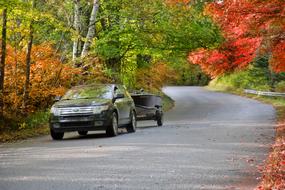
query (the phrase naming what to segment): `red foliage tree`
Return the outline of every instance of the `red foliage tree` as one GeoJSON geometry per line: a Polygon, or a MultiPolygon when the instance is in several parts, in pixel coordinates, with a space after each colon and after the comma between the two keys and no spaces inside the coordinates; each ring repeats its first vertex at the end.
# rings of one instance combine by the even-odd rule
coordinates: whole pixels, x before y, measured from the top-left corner
{"type": "Polygon", "coordinates": [[[277,72],[284,72],[285,70],[285,41],[283,40],[282,40],[273,47],[272,56],[271,60],[270,61],[273,71],[274,69],[277,72]]]}
{"type": "Polygon", "coordinates": [[[226,0],[222,1],[218,1],[208,4],[205,11],[206,13],[211,15],[216,22],[221,28],[225,41],[217,50],[198,50],[189,54],[189,61],[195,64],[199,64],[204,71],[213,77],[215,77],[219,75],[232,70],[245,68],[255,58],[257,54],[268,53],[272,53],[272,57],[270,61],[272,69],[277,72],[281,72],[285,71],[284,53],[285,23],[284,14],[285,16],[285,4],[284,0],[263,1],[264,0],[238,0],[226,0]]]}

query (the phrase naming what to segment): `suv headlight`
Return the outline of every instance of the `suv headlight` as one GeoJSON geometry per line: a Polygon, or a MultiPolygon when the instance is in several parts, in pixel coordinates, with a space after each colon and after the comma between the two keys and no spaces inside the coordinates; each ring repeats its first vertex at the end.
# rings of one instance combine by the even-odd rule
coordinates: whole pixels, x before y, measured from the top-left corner
{"type": "Polygon", "coordinates": [[[60,116],[60,112],[59,108],[53,107],[52,107],[50,111],[50,113],[54,115],[55,116],[60,116]]]}
{"type": "Polygon", "coordinates": [[[94,106],[93,109],[93,114],[100,114],[100,113],[109,109],[109,105],[104,105],[100,106],[94,106]]]}

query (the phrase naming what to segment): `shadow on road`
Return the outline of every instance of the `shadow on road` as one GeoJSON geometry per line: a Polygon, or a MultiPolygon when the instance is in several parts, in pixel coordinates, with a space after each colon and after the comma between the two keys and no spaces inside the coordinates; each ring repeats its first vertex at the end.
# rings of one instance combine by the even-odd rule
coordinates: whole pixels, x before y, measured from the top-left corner
{"type": "MultiPolygon", "coordinates": [[[[82,136],[77,134],[78,133],[72,133],[68,134],[67,132],[66,136],[63,139],[62,141],[79,140],[86,139],[97,139],[108,138],[112,138],[112,137],[107,136],[103,130],[101,133],[96,132],[96,133],[87,134],[86,136],[82,136]]],[[[138,130],[143,129],[157,128],[159,126],[155,125],[142,125],[137,127],[138,130]]],[[[119,129],[119,136],[126,135],[129,133],[123,128],[121,129],[119,129]]]]}
{"type": "Polygon", "coordinates": [[[144,129],[153,128],[157,128],[159,126],[153,125],[148,125],[144,126],[136,127],[139,129],[144,129]]]}
{"type": "MultiPolygon", "coordinates": [[[[95,133],[87,134],[86,136],[82,136],[75,133],[74,132],[74,136],[72,133],[67,135],[67,136],[64,137],[62,141],[76,140],[89,139],[97,139],[108,138],[112,138],[114,137],[109,137],[103,130],[102,133],[95,133]]],[[[124,135],[129,133],[125,131],[120,129],[119,132],[119,136],[124,135]]]]}
{"type": "Polygon", "coordinates": [[[65,138],[61,141],[75,140],[86,139],[96,139],[105,138],[109,137],[105,134],[104,133],[100,134],[89,134],[85,136],[75,135],[76,136],[63,137],[65,138]]]}

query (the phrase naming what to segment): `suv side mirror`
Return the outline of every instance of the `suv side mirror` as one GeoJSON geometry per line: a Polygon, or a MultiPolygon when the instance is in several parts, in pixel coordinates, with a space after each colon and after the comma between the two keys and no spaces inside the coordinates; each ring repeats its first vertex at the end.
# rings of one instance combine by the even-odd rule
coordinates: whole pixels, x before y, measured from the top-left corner
{"type": "Polygon", "coordinates": [[[120,99],[125,97],[125,95],[123,94],[117,94],[115,97],[115,99],[120,99]]]}
{"type": "Polygon", "coordinates": [[[162,107],[161,105],[155,105],[154,107],[158,109],[162,107]]]}

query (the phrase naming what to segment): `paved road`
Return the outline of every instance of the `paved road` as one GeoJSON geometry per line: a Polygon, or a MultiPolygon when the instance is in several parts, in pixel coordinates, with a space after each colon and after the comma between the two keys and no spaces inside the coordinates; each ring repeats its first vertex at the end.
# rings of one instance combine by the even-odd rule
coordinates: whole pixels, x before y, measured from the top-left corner
{"type": "Polygon", "coordinates": [[[62,141],[52,141],[49,136],[34,139],[19,143],[0,146],[0,190],[45,190],[50,189],[71,190],[75,189],[90,190],[100,189],[140,190],[147,189],[151,190],[162,189],[170,190],[181,189],[187,190],[204,189],[214,190],[227,189],[252,189],[258,183],[256,166],[262,162],[269,150],[268,145],[272,142],[274,134],[273,127],[275,112],[272,107],[249,99],[227,94],[211,92],[199,87],[168,87],[163,90],[176,101],[176,107],[166,114],[166,125],[162,127],[153,127],[154,123],[143,123],[143,127],[133,134],[128,134],[123,131],[118,137],[108,138],[100,134],[92,134],[83,138],[74,133],[70,134],[62,141]]]}

